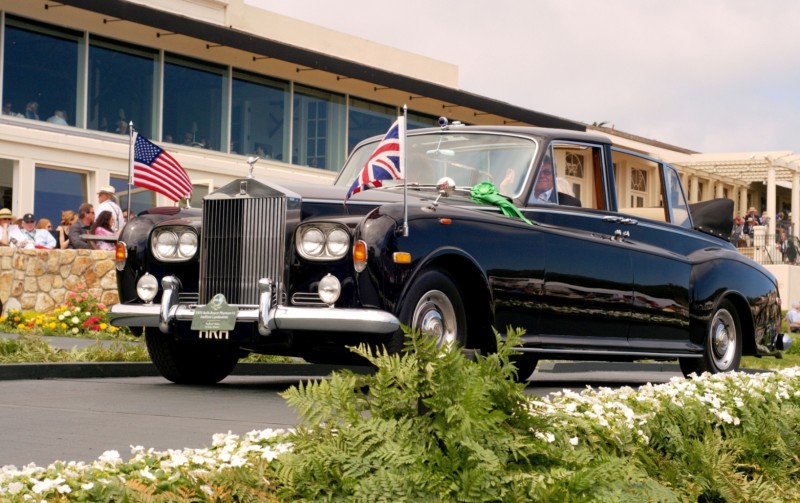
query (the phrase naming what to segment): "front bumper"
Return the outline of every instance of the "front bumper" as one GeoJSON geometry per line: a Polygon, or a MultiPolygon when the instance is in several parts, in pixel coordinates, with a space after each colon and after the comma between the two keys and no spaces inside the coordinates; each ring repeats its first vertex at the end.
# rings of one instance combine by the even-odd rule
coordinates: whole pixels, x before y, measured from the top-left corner
{"type": "MultiPolygon", "coordinates": [[[[232,305],[237,309],[236,322],[248,324],[257,323],[260,335],[268,336],[274,331],[286,330],[291,331],[340,332],[382,334],[393,333],[400,328],[399,320],[389,313],[375,309],[345,309],[329,307],[316,308],[272,305],[273,283],[267,279],[261,279],[259,283],[259,305],[232,305]]],[[[163,333],[171,333],[174,321],[192,321],[197,304],[179,304],[180,282],[173,275],[162,278],[161,284],[163,290],[161,304],[117,304],[110,307],[109,314],[110,323],[115,326],[150,327],[158,327],[163,333]]]]}

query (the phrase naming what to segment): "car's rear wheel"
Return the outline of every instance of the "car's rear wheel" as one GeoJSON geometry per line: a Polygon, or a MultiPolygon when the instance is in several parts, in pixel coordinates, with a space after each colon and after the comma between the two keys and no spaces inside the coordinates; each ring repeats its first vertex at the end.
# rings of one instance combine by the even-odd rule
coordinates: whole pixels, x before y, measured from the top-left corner
{"type": "Polygon", "coordinates": [[[152,361],[163,377],[177,384],[213,384],[219,382],[230,374],[238,362],[239,354],[236,348],[222,347],[212,344],[203,344],[195,342],[188,342],[176,341],[170,336],[155,330],[150,330],[145,333],[146,346],[152,361]]]}
{"type": "MultiPolygon", "coordinates": [[[[441,269],[431,269],[422,273],[412,286],[400,311],[399,318],[401,323],[408,326],[412,331],[435,337],[438,345],[455,344],[463,346],[466,340],[467,328],[467,318],[464,304],[457,287],[450,275],[441,269]]],[[[403,349],[404,335],[400,330],[392,339],[389,349],[395,353],[403,349]]]]}
{"type": "Polygon", "coordinates": [[[738,370],[741,361],[742,343],[742,333],[738,315],[733,304],[727,300],[723,300],[714,312],[708,324],[704,344],[703,358],[679,358],[680,368],[686,377],[693,372],[699,374],[706,372],[713,374],[738,370]]]}

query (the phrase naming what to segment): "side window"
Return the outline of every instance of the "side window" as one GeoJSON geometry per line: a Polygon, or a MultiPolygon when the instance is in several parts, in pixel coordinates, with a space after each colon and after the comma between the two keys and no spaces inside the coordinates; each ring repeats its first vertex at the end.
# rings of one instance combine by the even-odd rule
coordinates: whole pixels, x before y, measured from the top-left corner
{"type": "Polygon", "coordinates": [[[616,171],[617,193],[620,212],[636,217],[668,222],[685,227],[690,228],[691,224],[687,203],[679,175],[674,168],[658,160],[629,151],[612,148],[612,156],[616,171]]]}
{"type": "Polygon", "coordinates": [[[673,166],[665,165],[665,191],[669,206],[668,208],[670,213],[672,223],[688,228],[692,227],[688,205],[679,175],[673,166]]]}
{"type": "Polygon", "coordinates": [[[603,173],[603,159],[601,146],[554,142],[546,152],[535,171],[535,179],[532,190],[528,198],[528,204],[553,204],[600,209],[605,208],[604,193],[602,187],[603,173]]]}

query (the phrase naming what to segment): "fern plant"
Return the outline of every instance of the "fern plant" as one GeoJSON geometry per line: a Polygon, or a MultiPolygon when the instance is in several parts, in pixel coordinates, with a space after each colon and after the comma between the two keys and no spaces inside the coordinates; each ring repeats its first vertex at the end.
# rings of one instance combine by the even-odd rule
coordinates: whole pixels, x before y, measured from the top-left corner
{"type": "Polygon", "coordinates": [[[518,343],[522,332],[511,331],[505,344],[497,337],[498,352],[469,361],[457,347],[437,347],[435,339],[409,334],[403,354],[390,354],[384,350],[370,351],[365,345],[354,350],[375,366],[375,373],[364,375],[346,371],[333,374],[330,379],[291,387],[283,395],[298,413],[300,421],[293,439],[294,453],[283,456],[278,470],[284,497],[328,501],[501,501],[514,479],[508,476],[510,465],[527,465],[527,448],[532,419],[525,409],[524,386],[513,380],[515,369],[509,363],[510,347],[518,343]]]}

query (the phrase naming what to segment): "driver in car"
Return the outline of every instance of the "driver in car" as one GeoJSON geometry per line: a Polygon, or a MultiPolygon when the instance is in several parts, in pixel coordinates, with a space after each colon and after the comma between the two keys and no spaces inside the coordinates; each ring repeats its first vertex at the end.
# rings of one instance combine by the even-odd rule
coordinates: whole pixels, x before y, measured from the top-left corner
{"type": "Polygon", "coordinates": [[[546,155],[538,172],[538,176],[532,193],[529,202],[533,204],[556,204],[581,207],[581,203],[579,199],[571,195],[556,190],[554,166],[550,157],[546,155]]]}

